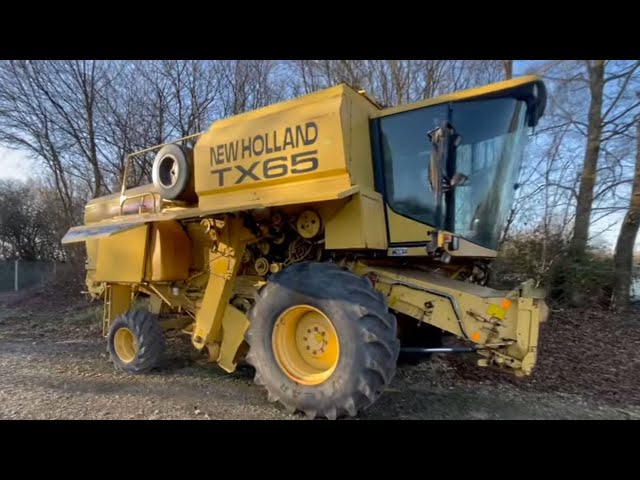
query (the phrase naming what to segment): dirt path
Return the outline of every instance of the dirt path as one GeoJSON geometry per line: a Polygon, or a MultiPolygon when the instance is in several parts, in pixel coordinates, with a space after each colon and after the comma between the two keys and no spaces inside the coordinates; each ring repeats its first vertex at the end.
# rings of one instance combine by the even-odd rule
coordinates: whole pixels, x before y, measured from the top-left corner
{"type": "MultiPolygon", "coordinates": [[[[183,337],[170,338],[166,366],[151,374],[132,376],[114,370],[99,334],[95,310],[89,315],[85,309],[63,312],[63,320],[40,313],[25,313],[5,308],[0,314],[0,419],[301,419],[300,415],[289,415],[278,405],[267,402],[264,390],[252,383],[252,370],[248,367],[240,368],[234,375],[228,375],[216,367],[203,362],[183,337]]],[[[562,393],[537,393],[523,390],[513,385],[457,382],[451,378],[452,368],[446,360],[436,359],[415,366],[401,366],[389,389],[373,407],[360,415],[360,419],[619,419],[640,418],[639,406],[608,405],[577,395],[562,393]]]]}

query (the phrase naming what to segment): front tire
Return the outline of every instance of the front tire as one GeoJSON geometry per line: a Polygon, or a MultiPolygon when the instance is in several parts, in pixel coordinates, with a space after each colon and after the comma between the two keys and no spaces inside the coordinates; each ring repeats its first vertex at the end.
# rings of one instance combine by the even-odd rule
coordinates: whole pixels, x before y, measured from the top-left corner
{"type": "Polygon", "coordinates": [[[163,332],[154,315],[147,311],[141,310],[131,310],[116,318],[110,328],[107,337],[107,349],[111,360],[117,369],[133,374],[143,373],[159,365],[161,361],[165,345],[163,332]]]}
{"type": "Polygon", "coordinates": [[[385,297],[374,289],[368,280],[330,263],[301,262],[273,275],[257,295],[256,303],[249,313],[251,323],[245,338],[250,347],[247,360],[256,370],[254,382],[265,387],[270,401],[278,401],[291,412],[298,410],[312,418],[319,416],[334,419],[345,414],[352,416],[372,405],[379,397],[394,377],[399,350],[396,319],[388,310],[385,297]]]}

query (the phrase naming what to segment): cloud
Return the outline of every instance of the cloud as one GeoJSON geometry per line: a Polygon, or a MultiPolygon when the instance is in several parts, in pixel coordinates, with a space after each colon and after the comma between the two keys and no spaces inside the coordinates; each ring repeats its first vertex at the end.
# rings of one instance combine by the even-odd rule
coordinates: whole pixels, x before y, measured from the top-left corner
{"type": "Polygon", "coordinates": [[[33,161],[28,156],[26,152],[18,150],[11,150],[0,146],[0,178],[4,178],[25,180],[29,178],[33,168],[33,161]]]}

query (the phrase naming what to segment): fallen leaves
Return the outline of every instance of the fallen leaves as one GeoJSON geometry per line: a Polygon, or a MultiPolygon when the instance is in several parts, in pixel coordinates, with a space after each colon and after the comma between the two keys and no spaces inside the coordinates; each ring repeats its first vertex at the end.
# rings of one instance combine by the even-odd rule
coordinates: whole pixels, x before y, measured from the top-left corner
{"type": "Polygon", "coordinates": [[[517,378],[509,372],[478,368],[471,357],[451,356],[446,360],[454,367],[457,379],[469,383],[508,383],[528,391],[576,394],[618,405],[640,405],[640,310],[622,315],[598,308],[552,309],[549,320],[541,326],[538,362],[531,377],[517,378]]]}

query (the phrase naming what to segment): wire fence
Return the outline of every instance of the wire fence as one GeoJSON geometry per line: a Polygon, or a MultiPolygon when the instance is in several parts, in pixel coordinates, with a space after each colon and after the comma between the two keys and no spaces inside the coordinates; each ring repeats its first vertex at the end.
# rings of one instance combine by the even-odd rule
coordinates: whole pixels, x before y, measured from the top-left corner
{"type": "Polygon", "coordinates": [[[66,263],[47,261],[5,261],[0,261],[0,292],[18,291],[41,286],[50,281],[65,277],[71,274],[73,266],[66,263]]]}

